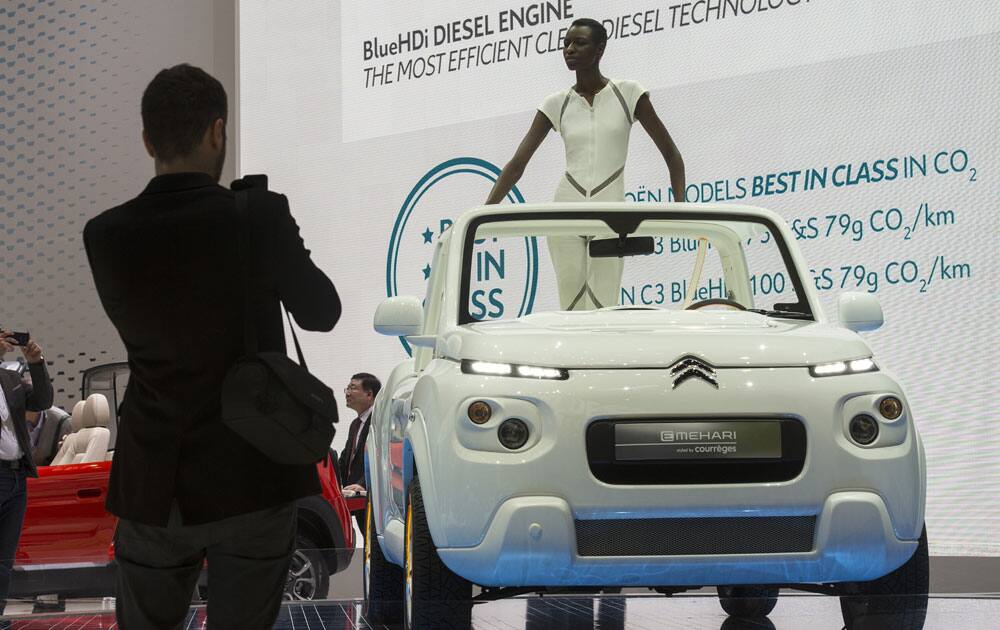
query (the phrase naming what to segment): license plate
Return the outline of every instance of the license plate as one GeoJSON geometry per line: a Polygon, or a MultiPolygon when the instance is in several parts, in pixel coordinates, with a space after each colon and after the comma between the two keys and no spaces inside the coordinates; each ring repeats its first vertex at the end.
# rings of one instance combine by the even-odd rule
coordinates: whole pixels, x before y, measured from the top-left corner
{"type": "Polygon", "coordinates": [[[781,429],[779,421],[741,421],[659,422],[617,422],[614,427],[615,445],[615,459],[619,461],[731,459],[777,459],[781,457],[781,429]]]}

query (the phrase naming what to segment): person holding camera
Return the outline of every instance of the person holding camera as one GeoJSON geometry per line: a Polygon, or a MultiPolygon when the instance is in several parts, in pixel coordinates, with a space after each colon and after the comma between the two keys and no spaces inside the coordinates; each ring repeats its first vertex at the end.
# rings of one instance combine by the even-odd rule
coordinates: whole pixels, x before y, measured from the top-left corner
{"type": "Polygon", "coordinates": [[[99,297],[127,350],[131,373],[124,400],[109,484],[108,510],[120,517],[115,548],[118,571],[116,613],[121,629],[181,627],[204,562],[208,562],[208,623],[212,628],[270,629],[278,613],[295,537],[295,500],[321,491],[315,465],[277,465],[222,422],[220,397],[224,376],[244,353],[244,256],[250,257],[250,312],[261,351],[286,352],[281,310],[282,302],[301,328],[329,332],[340,318],[341,304],[333,283],[312,261],[284,196],[263,190],[249,190],[250,252],[240,251],[242,221],[233,192],[218,185],[226,153],[227,96],[220,82],[199,68],[184,64],[160,71],[144,91],[141,102],[142,138],[157,173],[139,196],[88,221],[83,239],[99,297]]]}
{"type": "Polygon", "coordinates": [[[0,370],[0,615],[4,610],[10,584],[10,577],[27,503],[26,477],[38,477],[33,459],[29,431],[25,417],[26,411],[44,411],[53,405],[53,390],[40,345],[26,333],[13,333],[0,328],[0,357],[19,346],[26,361],[31,378],[30,382],[15,372],[8,370],[0,370]]]}

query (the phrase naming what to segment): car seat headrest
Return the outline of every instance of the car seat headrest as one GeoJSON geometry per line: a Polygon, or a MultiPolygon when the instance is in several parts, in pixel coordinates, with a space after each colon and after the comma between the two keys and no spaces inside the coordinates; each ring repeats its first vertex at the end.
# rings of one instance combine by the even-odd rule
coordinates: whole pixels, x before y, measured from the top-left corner
{"type": "Polygon", "coordinates": [[[71,415],[71,422],[72,430],[75,432],[85,428],[83,415],[86,402],[81,400],[74,405],[71,415]]]}
{"type": "Polygon", "coordinates": [[[84,426],[88,428],[95,427],[107,427],[110,419],[110,408],[106,397],[102,394],[95,393],[89,396],[86,400],[83,412],[83,420],[84,426]]]}

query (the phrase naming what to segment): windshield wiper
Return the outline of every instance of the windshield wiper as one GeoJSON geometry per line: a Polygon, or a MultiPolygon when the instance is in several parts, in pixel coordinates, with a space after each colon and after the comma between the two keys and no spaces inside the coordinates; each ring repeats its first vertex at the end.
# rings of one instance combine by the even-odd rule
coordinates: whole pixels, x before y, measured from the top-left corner
{"type": "Polygon", "coordinates": [[[794,311],[761,309],[751,308],[746,311],[757,313],[770,317],[804,320],[808,320],[812,321],[814,318],[810,314],[794,311]]]}

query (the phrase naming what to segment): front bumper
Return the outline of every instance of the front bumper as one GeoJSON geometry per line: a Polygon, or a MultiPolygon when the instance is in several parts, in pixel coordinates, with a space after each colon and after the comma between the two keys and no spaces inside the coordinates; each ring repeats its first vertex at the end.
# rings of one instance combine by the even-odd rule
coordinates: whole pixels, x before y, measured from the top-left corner
{"type": "MultiPolygon", "coordinates": [[[[419,381],[414,394],[415,419],[408,428],[432,537],[448,567],[476,583],[493,586],[670,586],[755,583],[812,583],[870,580],[891,572],[913,555],[923,524],[925,486],[923,452],[908,408],[897,422],[884,424],[880,440],[868,448],[851,442],[846,422],[888,393],[905,399],[897,383],[883,372],[813,379],[805,368],[719,369],[717,390],[702,382],[673,389],[665,370],[593,370],[573,372],[567,382],[463,375],[446,362],[437,362],[419,381]],[[599,479],[588,462],[588,428],[605,421],[681,420],[704,417],[738,420],[750,418],[790,419],[801,424],[805,434],[804,457],[793,476],[754,480],[745,475],[727,480],[700,478],[681,483],[652,475],[645,483],[599,479]],[[577,528],[588,521],[679,519],[715,519],[755,517],[764,519],[815,518],[803,546],[751,553],[737,545],[706,552],[632,553],[610,544],[612,552],[597,556],[578,547],[577,528]],[[497,443],[497,425],[508,417],[519,417],[531,427],[531,438],[523,448],[511,452],[497,443]],[[464,415],[469,402],[480,398],[491,401],[495,415],[484,425],[473,425],[464,415]]],[[[628,525],[617,528],[628,539],[628,525]]]]}
{"type": "Polygon", "coordinates": [[[520,497],[507,500],[497,511],[482,542],[475,547],[438,549],[439,556],[451,570],[471,581],[484,586],[694,586],[729,584],[785,584],[822,583],[876,579],[894,570],[907,561],[917,549],[917,540],[901,540],[895,535],[886,505],[877,494],[861,491],[847,491],[830,494],[817,517],[812,551],[802,553],[668,556],[579,556],[574,518],[570,505],[564,499],[548,496],[520,497]]]}

